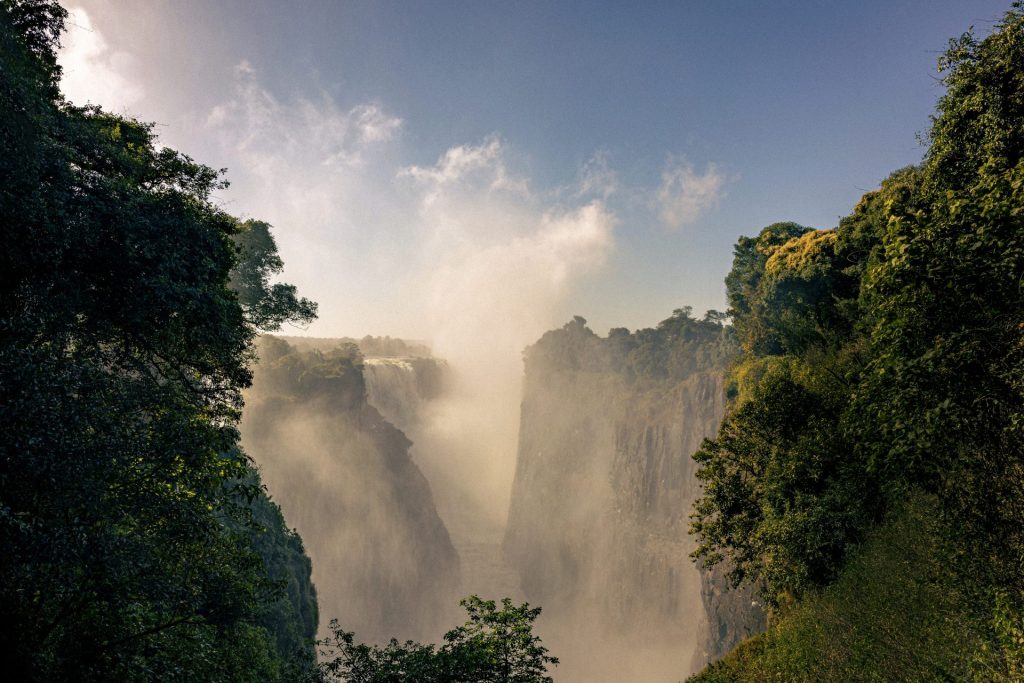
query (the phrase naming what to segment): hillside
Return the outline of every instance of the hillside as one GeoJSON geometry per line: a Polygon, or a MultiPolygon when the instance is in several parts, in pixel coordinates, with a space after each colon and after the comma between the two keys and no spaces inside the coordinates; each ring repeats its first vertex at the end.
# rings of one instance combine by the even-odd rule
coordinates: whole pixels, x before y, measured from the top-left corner
{"type": "Polygon", "coordinates": [[[707,564],[729,559],[733,583],[756,586],[770,610],[770,628],[694,680],[953,680],[1016,681],[1024,674],[1024,280],[1024,15],[1018,4],[984,40],[965,33],[939,61],[947,91],[937,106],[924,163],[896,171],[831,230],[816,230],[793,223],[776,223],[738,242],[727,286],[733,323],[743,352],[727,379],[730,402],[722,429],[696,453],[704,493],[696,504],[693,531],[701,538],[696,557],[707,564]]]}

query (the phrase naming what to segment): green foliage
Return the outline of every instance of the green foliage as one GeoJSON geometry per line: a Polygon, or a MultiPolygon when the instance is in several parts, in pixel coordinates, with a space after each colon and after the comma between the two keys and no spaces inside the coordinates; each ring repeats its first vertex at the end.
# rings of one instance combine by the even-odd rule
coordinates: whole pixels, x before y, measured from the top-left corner
{"type": "MultiPolygon", "coordinates": [[[[292,667],[302,671],[311,667],[315,657],[314,643],[319,617],[316,592],[311,580],[312,567],[301,538],[296,531],[288,528],[280,509],[265,492],[256,471],[252,471],[243,484],[256,495],[246,502],[249,514],[241,523],[228,519],[227,525],[244,536],[247,544],[260,558],[271,587],[267,598],[260,605],[255,624],[265,629],[273,641],[276,652],[283,661],[283,667],[292,667]]],[[[295,674],[284,670],[281,676],[281,680],[291,680],[295,674]]]]}
{"type": "Polygon", "coordinates": [[[551,683],[552,679],[546,675],[548,666],[558,664],[558,659],[551,656],[532,631],[533,623],[542,611],[525,603],[516,607],[509,598],[503,598],[500,609],[495,602],[472,596],[461,601],[469,616],[465,624],[449,631],[440,647],[408,641],[402,645],[393,639],[383,647],[355,643],[354,633],[343,631],[335,620],[331,622],[332,637],[322,642],[320,671],[323,682],[338,681],[348,683],[551,683]]]}
{"type": "Polygon", "coordinates": [[[1024,248],[1024,88],[1020,67],[1024,56],[1024,15],[1019,8],[1009,13],[994,33],[980,42],[968,35],[956,41],[942,63],[948,92],[940,101],[918,193],[894,200],[887,209],[887,224],[880,255],[865,276],[864,288],[872,361],[855,396],[858,425],[872,436],[865,445],[873,466],[886,477],[910,480],[940,493],[949,513],[964,526],[965,536],[977,543],[964,556],[983,558],[971,571],[993,573],[992,580],[1024,589],[1024,516],[1019,498],[1024,484],[1024,248]]]}
{"type": "Polygon", "coordinates": [[[238,261],[231,275],[229,286],[234,290],[250,324],[257,328],[267,332],[277,331],[285,321],[306,325],[316,318],[317,305],[305,298],[296,298],[296,286],[283,283],[270,283],[271,277],[283,271],[283,262],[278,254],[276,244],[270,232],[270,225],[262,221],[248,220],[241,224],[233,237],[239,252],[238,261]]]}
{"type": "MultiPolygon", "coordinates": [[[[943,528],[936,498],[917,494],[899,506],[881,526],[872,531],[833,584],[781,614],[767,632],[745,642],[721,660],[690,679],[694,683],[817,683],[863,681],[971,681],[972,661],[983,648],[983,635],[973,625],[965,591],[947,566],[948,530],[943,528]]],[[[992,678],[978,680],[1013,680],[992,678]]]]}
{"type": "Polygon", "coordinates": [[[832,377],[792,357],[770,357],[746,361],[740,370],[747,374],[757,373],[757,380],[724,422],[716,439],[707,441],[694,456],[700,467],[697,474],[704,483],[703,495],[695,505],[693,530],[702,539],[697,554],[714,563],[724,558],[720,548],[727,549],[732,579],[737,585],[746,579],[765,586],[765,597],[774,605],[785,595],[798,597],[810,588],[829,583],[841,567],[848,548],[873,519],[877,497],[873,481],[864,477],[863,469],[853,457],[849,445],[837,429],[836,416],[842,405],[843,394],[832,377]]]}
{"type": "Polygon", "coordinates": [[[816,231],[790,222],[767,226],[757,238],[741,238],[727,285],[734,325],[745,356],[733,365],[727,387],[731,407],[716,439],[707,440],[695,456],[704,493],[695,505],[692,527],[700,542],[695,556],[712,565],[727,558],[732,582],[759,585],[769,606],[801,596],[806,590],[828,584],[842,567],[848,550],[880,515],[878,482],[864,475],[864,456],[856,449],[856,437],[845,428],[851,387],[860,372],[859,293],[855,255],[871,253],[873,209],[879,200],[868,197],[851,218],[834,231],[816,231]]]}
{"type": "Polygon", "coordinates": [[[776,340],[766,339],[760,324],[762,316],[757,314],[767,308],[760,300],[764,298],[760,291],[765,274],[765,269],[770,253],[793,238],[801,236],[812,229],[791,222],[773,224],[763,229],[757,238],[741,237],[735,248],[733,266],[726,279],[726,286],[733,323],[742,346],[746,352],[773,353],[781,351],[776,340]]]}
{"type": "Polygon", "coordinates": [[[548,665],[558,665],[558,658],[548,656],[548,651],[532,631],[533,623],[541,612],[541,607],[531,608],[525,603],[516,607],[509,598],[503,598],[500,610],[493,601],[483,600],[475,595],[460,602],[470,616],[467,622],[447,633],[442,651],[450,653],[453,663],[451,680],[480,681],[492,681],[496,683],[551,683],[552,679],[546,675],[548,665]]]}
{"type": "MultiPolygon", "coordinates": [[[[961,585],[963,628],[978,635],[988,654],[974,660],[979,681],[1017,676],[1020,660],[1013,636],[1024,617],[1018,597],[1024,590],[1024,117],[1024,11],[1018,2],[988,37],[961,36],[940,61],[947,92],[938,104],[923,165],[897,171],[831,231],[813,231],[790,224],[769,225],[757,238],[741,238],[727,285],[733,319],[745,356],[732,370],[731,409],[718,437],[707,442],[696,456],[705,488],[692,522],[701,542],[696,556],[710,562],[731,560],[734,580],[760,583],[770,603],[785,606],[788,597],[811,595],[852,570],[845,563],[888,510],[899,510],[905,498],[919,490],[935,496],[947,537],[945,571],[961,585]]],[[[910,675],[928,679],[950,675],[949,671],[910,675]]],[[[770,647],[767,637],[751,648],[770,647]]]]}
{"type": "MultiPolygon", "coordinates": [[[[286,341],[270,336],[264,336],[258,341],[257,348],[261,364],[260,391],[274,403],[304,401],[333,404],[338,412],[353,409],[366,401],[366,386],[363,371],[363,355],[355,344],[343,343],[325,352],[318,350],[303,352],[297,350],[286,341]]],[[[272,410],[280,410],[277,405],[272,410]]]]}
{"type": "MultiPolygon", "coordinates": [[[[263,319],[248,317],[227,282],[235,265],[238,223],[209,200],[222,182],[218,173],[156,143],[150,126],[91,107],[77,108],[60,100],[55,50],[66,12],[54,1],[0,0],[0,217],[7,237],[0,259],[0,451],[0,603],[0,648],[5,654],[5,673],[14,680],[240,680],[275,680],[285,671],[269,630],[258,622],[276,587],[246,530],[225,520],[248,520],[249,463],[236,447],[241,391],[249,382],[250,346],[263,319]]],[[[291,316],[278,307],[277,321],[291,316]]]]}
{"type": "Polygon", "coordinates": [[[546,332],[537,343],[527,349],[527,361],[548,372],[584,370],[588,372],[621,374],[630,383],[676,383],[698,372],[720,369],[737,351],[731,328],[724,325],[725,315],[710,310],[701,321],[692,316],[692,308],[685,307],[674,311],[671,317],[659,323],[656,328],[641,329],[633,333],[624,328],[612,328],[606,338],[601,338],[588,328],[585,319],[579,316],[559,329],[546,332]]]}
{"type": "Polygon", "coordinates": [[[998,590],[995,594],[995,607],[993,611],[991,627],[995,638],[992,646],[984,642],[973,657],[974,671],[974,680],[978,683],[989,681],[996,683],[1007,683],[1024,679],[1024,615],[1024,594],[1014,595],[1006,590],[998,590]]]}
{"type": "Polygon", "coordinates": [[[410,341],[388,336],[378,337],[367,335],[359,339],[350,337],[330,338],[298,337],[280,337],[300,351],[318,350],[326,352],[343,345],[352,344],[356,345],[361,353],[367,357],[376,357],[414,359],[421,358],[434,359],[430,347],[420,342],[410,341]]]}

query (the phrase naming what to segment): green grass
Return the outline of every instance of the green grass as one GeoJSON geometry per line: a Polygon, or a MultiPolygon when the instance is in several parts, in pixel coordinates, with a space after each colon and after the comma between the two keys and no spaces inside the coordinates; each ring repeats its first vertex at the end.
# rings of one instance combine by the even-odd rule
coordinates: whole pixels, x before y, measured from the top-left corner
{"type": "Polygon", "coordinates": [[[935,501],[923,495],[916,496],[866,540],[835,583],[817,595],[810,596],[775,619],[767,632],[743,642],[724,658],[690,679],[691,683],[829,682],[963,681],[977,679],[971,669],[983,647],[983,639],[970,618],[963,592],[947,565],[935,501]]]}

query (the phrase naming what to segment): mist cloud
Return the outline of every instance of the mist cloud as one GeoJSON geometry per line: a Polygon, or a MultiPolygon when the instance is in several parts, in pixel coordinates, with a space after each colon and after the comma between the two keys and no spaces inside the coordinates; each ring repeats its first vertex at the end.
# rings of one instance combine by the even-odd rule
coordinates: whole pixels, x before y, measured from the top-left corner
{"type": "Polygon", "coordinates": [[[88,14],[83,8],[70,8],[67,22],[69,29],[62,39],[60,62],[62,67],[61,88],[67,100],[79,105],[99,104],[112,111],[121,112],[142,100],[145,94],[144,88],[128,75],[133,69],[136,60],[127,53],[111,49],[101,32],[93,26],[88,14]]]}
{"type": "Polygon", "coordinates": [[[436,353],[450,361],[457,380],[453,393],[440,404],[417,454],[436,449],[455,459],[465,482],[461,504],[493,515],[498,523],[504,518],[513,472],[519,415],[523,348],[559,321],[567,298],[586,276],[601,269],[614,249],[615,214],[598,199],[579,204],[552,204],[548,195],[531,191],[529,180],[511,170],[505,143],[495,136],[477,144],[448,149],[432,167],[406,167],[398,175],[412,183],[418,199],[425,263],[423,312],[436,353]]]}
{"type": "Polygon", "coordinates": [[[265,180],[280,183],[294,182],[296,172],[305,171],[309,174],[298,179],[308,186],[309,175],[316,175],[329,185],[345,179],[330,175],[330,172],[362,164],[367,151],[376,144],[390,141],[400,136],[403,121],[389,114],[377,103],[364,103],[345,110],[324,92],[318,99],[299,98],[284,104],[259,83],[257,73],[248,62],[243,61],[235,69],[235,85],[233,98],[216,106],[207,114],[206,127],[223,145],[235,152],[242,164],[236,171],[242,174],[255,172],[265,180]]]}
{"type": "Polygon", "coordinates": [[[530,191],[528,179],[510,171],[504,142],[492,137],[478,145],[460,146],[447,150],[433,167],[408,167],[399,173],[415,185],[425,265],[425,290],[424,311],[438,352],[458,351],[461,356],[485,355],[487,364],[498,363],[498,355],[515,360],[517,373],[520,350],[557,321],[560,307],[581,278],[600,269],[614,249],[615,216],[599,199],[578,205],[551,205],[542,196],[530,191]]]}

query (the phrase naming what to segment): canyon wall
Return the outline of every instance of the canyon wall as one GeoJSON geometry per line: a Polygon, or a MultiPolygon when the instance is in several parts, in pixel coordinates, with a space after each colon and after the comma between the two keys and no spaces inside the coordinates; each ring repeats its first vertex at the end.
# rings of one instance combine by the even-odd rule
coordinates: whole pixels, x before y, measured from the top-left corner
{"type": "Polygon", "coordinates": [[[253,387],[248,393],[242,424],[243,445],[258,465],[268,487],[290,523],[300,532],[313,563],[313,577],[319,598],[322,629],[332,617],[365,642],[380,642],[392,638],[435,639],[449,623],[458,601],[459,562],[447,530],[437,512],[430,485],[410,455],[411,441],[368,400],[366,374],[380,371],[409,386],[396,387],[392,402],[381,405],[395,417],[416,412],[413,403],[421,393],[429,395],[438,379],[426,360],[409,361],[423,364],[422,387],[400,366],[397,373],[365,362],[354,344],[300,351],[282,340],[268,337],[261,340],[253,387]]]}
{"type": "Polygon", "coordinates": [[[335,616],[360,639],[379,642],[393,636],[436,641],[459,618],[458,599],[473,592],[492,599],[508,596],[544,607],[537,631],[563,663],[555,672],[559,682],[676,681],[763,627],[763,617],[748,592],[728,590],[721,569],[702,571],[688,558],[695,546],[688,532],[690,509],[699,492],[692,455],[704,437],[714,435],[725,410],[724,368],[736,349],[730,330],[714,320],[697,321],[683,310],[651,331],[612,330],[607,338],[597,337],[579,318],[527,348],[517,463],[507,527],[496,527],[468,503],[460,487],[472,485],[451,454],[466,446],[444,420],[452,375],[446,363],[419,349],[411,355],[398,340],[358,342],[381,355],[364,358],[353,343],[311,339],[293,344],[265,338],[243,421],[244,442],[286,515],[303,536],[312,559],[324,622],[335,616]]]}
{"type": "Polygon", "coordinates": [[[545,642],[562,657],[570,681],[675,681],[704,662],[725,652],[737,636],[760,629],[762,617],[747,592],[726,591],[720,575],[701,571],[688,556],[696,546],[688,531],[690,509],[699,491],[692,455],[704,438],[715,434],[725,409],[724,368],[734,349],[729,330],[715,321],[691,319],[688,311],[680,311],[653,330],[613,330],[606,339],[596,336],[579,317],[561,329],[550,332],[527,351],[517,470],[504,546],[510,562],[519,573],[527,599],[545,608],[545,642]]]}

